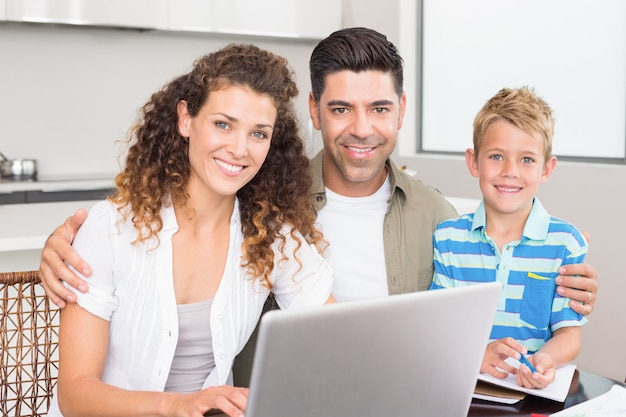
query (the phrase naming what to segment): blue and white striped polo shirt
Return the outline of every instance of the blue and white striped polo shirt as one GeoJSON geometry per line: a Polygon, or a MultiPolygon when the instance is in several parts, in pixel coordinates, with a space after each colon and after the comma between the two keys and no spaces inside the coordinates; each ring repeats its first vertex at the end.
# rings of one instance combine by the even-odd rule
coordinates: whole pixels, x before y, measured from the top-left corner
{"type": "Polygon", "coordinates": [[[491,341],[510,336],[525,346],[531,354],[540,349],[557,329],[569,326],[581,326],[587,322],[586,318],[572,310],[567,303],[571,300],[557,294],[555,281],[560,265],[583,263],[588,247],[583,235],[570,223],[549,215],[536,197],[524,228],[522,239],[506,244],[500,253],[495,243],[486,233],[486,216],[483,202],[474,213],[440,223],[436,229],[433,238],[435,271],[431,289],[448,288],[484,282],[499,282],[504,286],[491,334],[491,341]]]}

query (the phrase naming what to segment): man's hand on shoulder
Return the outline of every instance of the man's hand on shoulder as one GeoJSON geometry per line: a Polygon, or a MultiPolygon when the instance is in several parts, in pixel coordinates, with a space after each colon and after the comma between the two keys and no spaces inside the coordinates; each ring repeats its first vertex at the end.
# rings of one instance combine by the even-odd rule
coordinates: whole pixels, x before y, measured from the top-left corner
{"type": "Polygon", "coordinates": [[[585,263],[581,264],[574,264],[562,266],[559,270],[559,275],[556,279],[558,294],[571,299],[570,303],[570,307],[579,314],[588,315],[592,312],[597,298],[597,294],[599,286],[597,272],[591,265],[585,263]]]}
{"type": "Polygon", "coordinates": [[[76,302],[76,295],[63,285],[63,281],[82,292],[87,292],[87,283],[74,274],[68,267],[65,261],[86,276],[91,274],[90,268],[74,250],[71,245],[80,227],[87,217],[87,213],[84,209],[80,209],[70,217],[49,236],[42,251],[42,257],[39,270],[39,275],[47,295],[52,302],[61,308],[65,307],[67,302],[76,302]]]}

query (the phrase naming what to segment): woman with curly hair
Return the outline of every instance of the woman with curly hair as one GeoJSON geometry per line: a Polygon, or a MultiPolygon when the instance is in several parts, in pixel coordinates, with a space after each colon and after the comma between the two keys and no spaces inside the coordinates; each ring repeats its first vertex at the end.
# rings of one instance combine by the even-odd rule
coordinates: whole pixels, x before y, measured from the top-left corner
{"type": "Polygon", "coordinates": [[[196,60],[193,70],[171,81],[142,107],[138,123],[131,129],[125,167],[116,177],[117,191],[105,201],[95,204],[73,243],[76,250],[93,268],[87,293],[75,292],[78,302],[69,304],[61,313],[58,391],[49,416],[140,416],[144,415],[201,416],[210,409],[219,409],[231,416],[242,416],[246,405],[247,389],[229,386],[232,362],[255,328],[270,290],[282,308],[321,304],[331,299],[332,273],[318,252],[324,240],[314,226],[315,215],[309,199],[308,163],[292,101],[298,92],[286,59],[251,45],[231,45],[196,60]]]}

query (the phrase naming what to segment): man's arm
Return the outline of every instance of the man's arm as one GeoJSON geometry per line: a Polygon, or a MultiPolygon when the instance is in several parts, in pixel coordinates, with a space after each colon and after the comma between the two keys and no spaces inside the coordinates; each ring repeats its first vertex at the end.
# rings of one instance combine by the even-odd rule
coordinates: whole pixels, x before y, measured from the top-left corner
{"type": "Polygon", "coordinates": [[[64,224],[58,227],[47,240],[42,253],[42,259],[40,264],[39,275],[47,295],[52,302],[61,308],[65,307],[67,302],[74,303],[77,297],[63,285],[62,280],[82,292],[87,292],[87,283],[75,275],[63,261],[67,262],[86,276],[92,275],[89,265],[85,263],[71,245],[80,227],[87,217],[87,212],[83,209],[79,209],[75,214],[67,219],[64,224]]]}
{"type": "Polygon", "coordinates": [[[597,271],[590,264],[584,263],[582,264],[573,264],[562,266],[559,270],[560,275],[556,278],[557,290],[558,294],[571,299],[570,303],[570,307],[579,314],[588,315],[593,311],[594,305],[597,299],[598,285],[597,271]]]}

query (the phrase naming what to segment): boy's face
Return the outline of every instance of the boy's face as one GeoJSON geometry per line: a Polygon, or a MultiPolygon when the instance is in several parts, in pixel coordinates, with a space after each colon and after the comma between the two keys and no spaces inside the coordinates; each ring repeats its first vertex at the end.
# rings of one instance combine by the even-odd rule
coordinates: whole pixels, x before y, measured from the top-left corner
{"type": "Polygon", "coordinates": [[[466,150],[466,161],[471,174],[478,178],[487,213],[500,214],[521,214],[527,216],[531,209],[533,199],[538,190],[539,184],[546,182],[549,178],[556,164],[556,158],[552,157],[546,162],[544,155],[544,140],[539,133],[530,134],[508,122],[503,120],[499,120],[490,125],[485,133],[484,137],[477,155],[473,149],[466,150]]]}
{"type": "Polygon", "coordinates": [[[323,176],[325,185],[336,193],[347,196],[356,197],[371,195],[379,189],[386,177],[385,163],[395,148],[399,129],[402,125],[406,102],[406,96],[398,97],[394,87],[394,80],[391,74],[380,71],[368,71],[356,72],[346,70],[329,74],[325,80],[325,87],[320,97],[319,107],[311,94],[309,98],[310,115],[315,128],[321,130],[324,146],[323,176]]]}

